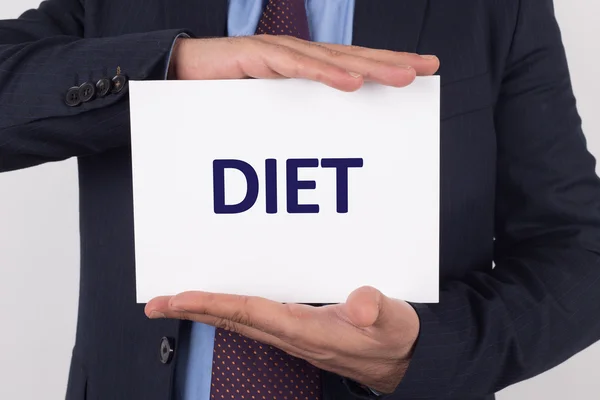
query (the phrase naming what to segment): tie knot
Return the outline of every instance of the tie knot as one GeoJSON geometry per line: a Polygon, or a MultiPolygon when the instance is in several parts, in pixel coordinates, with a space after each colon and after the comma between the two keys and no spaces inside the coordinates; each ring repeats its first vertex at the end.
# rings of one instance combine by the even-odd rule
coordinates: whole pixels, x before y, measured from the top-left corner
{"type": "Polygon", "coordinates": [[[289,35],[306,40],[310,40],[310,35],[305,0],[268,0],[257,27],[256,34],[289,35]]]}

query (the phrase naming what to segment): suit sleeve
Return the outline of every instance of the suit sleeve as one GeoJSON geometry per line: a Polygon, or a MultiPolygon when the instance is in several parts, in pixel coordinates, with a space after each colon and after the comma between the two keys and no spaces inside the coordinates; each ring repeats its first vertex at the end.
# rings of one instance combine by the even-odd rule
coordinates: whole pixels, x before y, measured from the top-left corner
{"type": "Polygon", "coordinates": [[[73,106],[67,105],[66,96],[69,89],[88,82],[95,86],[100,79],[112,80],[119,70],[126,80],[164,79],[172,44],[182,30],[169,30],[102,38],[83,38],[83,23],[84,13],[82,2],[78,0],[51,0],[43,2],[37,9],[29,10],[17,19],[0,21],[0,172],[29,167],[51,161],[59,161],[75,156],[90,155],[129,144],[129,108],[126,82],[121,91],[103,96],[96,95],[92,100],[73,106]]]}
{"type": "Polygon", "coordinates": [[[489,272],[474,272],[462,280],[443,283],[440,304],[415,306],[421,320],[421,330],[414,355],[404,380],[397,389],[398,398],[417,399],[482,397],[551,369],[600,339],[600,184],[595,171],[595,160],[587,149],[571,85],[567,63],[551,0],[521,0],[518,19],[496,107],[497,151],[497,181],[495,233],[495,268],[489,272]]]}

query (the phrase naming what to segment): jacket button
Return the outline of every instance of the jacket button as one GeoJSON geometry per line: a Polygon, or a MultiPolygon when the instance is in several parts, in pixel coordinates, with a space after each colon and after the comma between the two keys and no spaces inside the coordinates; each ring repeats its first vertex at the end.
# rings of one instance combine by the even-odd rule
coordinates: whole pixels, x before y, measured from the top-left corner
{"type": "Polygon", "coordinates": [[[161,340],[160,349],[160,359],[161,363],[166,364],[170,363],[173,357],[174,353],[174,343],[173,339],[165,337],[164,336],[161,340]]]}
{"type": "Polygon", "coordinates": [[[127,78],[123,75],[117,75],[112,78],[112,86],[111,93],[116,94],[122,91],[126,84],[127,78]]]}
{"type": "Polygon", "coordinates": [[[110,80],[106,78],[101,78],[96,84],[97,96],[102,97],[106,96],[109,92],[111,88],[111,82],[110,80]]]}
{"type": "Polygon", "coordinates": [[[68,106],[73,107],[77,106],[81,104],[81,101],[79,91],[79,87],[71,87],[67,92],[65,99],[65,102],[68,106]]]}
{"type": "Polygon", "coordinates": [[[95,94],[95,86],[88,82],[86,82],[79,87],[79,95],[81,102],[86,102],[91,101],[95,94]]]}

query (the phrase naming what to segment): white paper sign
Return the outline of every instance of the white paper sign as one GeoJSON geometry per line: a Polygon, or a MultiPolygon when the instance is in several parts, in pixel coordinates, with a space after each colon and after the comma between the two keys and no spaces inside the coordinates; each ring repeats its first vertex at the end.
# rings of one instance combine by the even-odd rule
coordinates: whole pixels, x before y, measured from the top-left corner
{"type": "Polygon", "coordinates": [[[294,80],[168,81],[130,82],[137,292],[137,301],[143,303],[158,295],[170,295],[189,290],[262,296],[280,302],[319,303],[342,303],[354,289],[371,284],[387,295],[415,302],[437,302],[439,266],[439,77],[419,78],[407,88],[393,88],[369,83],[354,94],[342,92],[318,83],[294,80]]]}

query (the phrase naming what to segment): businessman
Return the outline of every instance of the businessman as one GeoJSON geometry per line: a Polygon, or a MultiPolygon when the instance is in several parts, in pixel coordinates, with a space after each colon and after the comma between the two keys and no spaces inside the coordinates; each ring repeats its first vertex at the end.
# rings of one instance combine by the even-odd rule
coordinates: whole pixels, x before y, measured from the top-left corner
{"type": "MultiPolygon", "coordinates": [[[[10,171],[77,156],[80,188],[81,278],[77,333],[66,396],[68,400],[347,399],[493,399],[496,391],[552,368],[600,339],[600,184],[584,138],[551,0],[377,0],[49,0],[15,20],[0,21],[0,171],[10,171]],[[372,287],[357,288],[343,304],[316,306],[278,304],[267,299],[197,292],[157,298],[142,306],[135,302],[131,161],[129,144],[128,81],[135,80],[263,78],[313,79],[339,90],[355,91],[367,80],[398,87],[409,85],[416,75],[441,75],[441,151],[440,304],[413,304],[387,297],[372,287]]],[[[206,111],[198,109],[199,126],[206,111]]],[[[165,280],[171,271],[164,265],[165,280]]]]}

